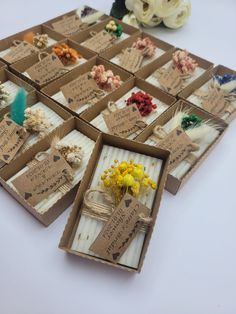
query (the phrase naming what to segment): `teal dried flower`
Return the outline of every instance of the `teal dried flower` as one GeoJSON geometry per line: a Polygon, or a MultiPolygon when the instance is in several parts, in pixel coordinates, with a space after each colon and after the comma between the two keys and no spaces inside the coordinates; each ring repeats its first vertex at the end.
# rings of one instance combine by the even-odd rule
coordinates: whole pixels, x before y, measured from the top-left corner
{"type": "Polygon", "coordinates": [[[26,91],[22,88],[20,88],[13,102],[11,103],[10,108],[10,116],[13,121],[19,125],[23,126],[23,125],[25,118],[26,100],[26,91]]]}
{"type": "Polygon", "coordinates": [[[191,128],[199,127],[201,124],[203,120],[202,118],[197,115],[193,114],[189,115],[185,115],[187,116],[183,117],[181,124],[181,128],[182,126],[183,130],[187,130],[191,128]]]}

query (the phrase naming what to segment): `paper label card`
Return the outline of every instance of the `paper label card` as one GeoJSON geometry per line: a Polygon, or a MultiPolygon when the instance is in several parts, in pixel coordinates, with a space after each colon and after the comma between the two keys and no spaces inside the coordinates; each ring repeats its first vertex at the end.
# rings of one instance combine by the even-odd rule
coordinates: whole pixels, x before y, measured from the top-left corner
{"type": "Polygon", "coordinates": [[[52,53],[47,56],[37,63],[32,66],[28,69],[26,71],[32,80],[36,82],[36,83],[40,85],[48,83],[53,80],[61,76],[62,75],[62,71],[64,68],[64,66],[56,54],[52,53]]]}
{"type": "Polygon", "coordinates": [[[18,45],[14,47],[12,47],[10,51],[3,57],[5,61],[10,62],[8,63],[13,63],[22,59],[34,53],[38,52],[38,49],[31,44],[26,42],[23,42],[18,45]]]}
{"type": "Polygon", "coordinates": [[[190,138],[184,131],[181,127],[177,127],[168,134],[163,140],[158,143],[158,147],[168,150],[171,152],[169,168],[167,169],[170,171],[173,169],[183,160],[194,150],[192,141],[190,138]]]}
{"type": "Polygon", "coordinates": [[[145,206],[132,196],[130,194],[126,193],[118,206],[117,206],[109,219],[105,224],[103,228],[89,249],[101,257],[114,263],[118,263],[120,258],[132,241],[137,233],[142,223],[139,218],[141,213],[145,217],[149,217],[150,213],[150,209],[145,206]]]}
{"type": "Polygon", "coordinates": [[[56,22],[52,23],[54,30],[64,35],[65,36],[70,36],[79,31],[82,25],[82,22],[80,18],[76,15],[72,15],[72,16],[65,17],[60,20],[56,22]]]}
{"type": "Polygon", "coordinates": [[[225,96],[225,92],[222,90],[216,88],[212,88],[207,96],[208,97],[203,98],[202,102],[203,104],[203,108],[211,113],[219,116],[223,113],[224,113],[227,107],[228,107],[228,103],[224,96],[225,96]]]}
{"type": "Polygon", "coordinates": [[[183,86],[183,80],[179,71],[171,66],[167,68],[163,68],[156,71],[155,76],[159,81],[159,82],[164,89],[168,92],[173,95],[175,95],[179,92],[180,92],[183,86]]]}
{"type": "Polygon", "coordinates": [[[102,30],[83,43],[84,46],[98,53],[112,46],[114,41],[114,37],[109,33],[104,30],[102,30]]]}
{"type": "Polygon", "coordinates": [[[87,72],[69,83],[61,87],[61,90],[65,98],[66,98],[70,108],[73,110],[75,110],[89,102],[89,100],[93,99],[95,96],[95,92],[98,88],[98,87],[95,81],[91,76],[89,72],[87,72]]]}
{"type": "Polygon", "coordinates": [[[120,136],[121,137],[125,137],[125,138],[137,131],[140,128],[136,125],[138,121],[142,121],[142,117],[136,105],[134,104],[133,104],[128,106],[121,109],[118,109],[106,115],[104,113],[103,117],[108,128],[109,132],[110,132],[114,135],[120,136]]]}
{"type": "Polygon", "coordinates": [[[132,48],[129,48],[125,49],[121,56],[120,62],[120,66],[133,73],[134,73],[139,70],[142,64],[143,58],[142,51],[138,50],[140,49],[132,48]]]}
{"type": "Polygon", "coordinates": [[[68,178],[73,175],[72,169],[61,154],[57,150],[53,149],[51,153],[49,153],[47,157],[30,168],[25,172],[21,175],[12,181],[12,183],[20,194],[27,202],[33,206],[37,205],[41,201],[46,198],[64,184],[68,182],[68,178]]]}
{"type": "Polygon", "coordinates": [[[29,135],[25,130],[24,128],[17,124],[9,118],[5,117],[0,123],[0,160],[1,160],[6,163],[9,164],[10,162],[16,155],[25,142],[29,135]]]}

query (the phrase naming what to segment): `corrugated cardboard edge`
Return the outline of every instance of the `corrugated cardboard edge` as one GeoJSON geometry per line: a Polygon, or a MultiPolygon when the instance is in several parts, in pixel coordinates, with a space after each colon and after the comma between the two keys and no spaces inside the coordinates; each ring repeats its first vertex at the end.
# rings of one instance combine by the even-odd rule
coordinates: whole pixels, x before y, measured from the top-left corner
{"type": "MultiPolygon", "coordinates": [[[[142,38],[149,37],[152,41],[157,47],[157,51],[159,49],[165,50],[162,56],[156,58],[148,64],[152,64],[153,62],[161,57],[167,52],[170,50],[174,49],[174,46],[151,35],[147,33],[143,32],[139,33],[137,33],[131,36],[125,41],[123,41],[100,53],[99,56],[111,62],[110,60],[117,55],[123,51],[121,50],[131,47],[134,42],[140,37],[142,38]]],[[[133,74],[137,73],[137,71],[135,72],[130,72],[132,71],[129,72],[133,74]]],[[[141,65],[141,69],[145,67],[146,65],[142,66],[141,65]]],[[[126,69],[119,65],[122,69],[126,70],[126,69]]]]}
{"type": "MultiPolygon", "coordinates": [[[[185,100],[195,91],[198,89],[213,77],[211,76],[217,74],[219,75],[222,75],[227,73],[236,75],[236,71],[233,70],[226,67],[222,65],[218,65],[212,69],[210,69],[207,71],[201,76],[185,88],[178,94],[178,98],[185,100]]],[[[231,123],[236,117],[236,109],[225,121],[227,122],[225,123],[231,123]]],[[[188,102],[192,103],[194,105],[192,102],[188,100],[188,102]]],[[[204,108],[201,109],[205,110],[204,108]]]]}
{"type": "Polygon", "coordinates": [[[70,214],[58,247],[69,253],[102,263],[108,265],[128,271],[135,272],[140,272],[142,267],[154,226],[159,209],[160,203],[166,180],[170,154],[168,151],[149,146],[133,141],[102,133],[99,138],[92,154],[85,173],[78,190],[72,210],[70,214]],[[163,163],[159,179],[157,192],[153,203],[152,214],[154,222],[146,235],[138,267],[137,269],[118,264],[114,264],[108,261],[72,250],[71,249],[71,245],[81,214],[81,207],[83,200],[83,196],[89,185],[94,174],[102,148],[104,144],[113,146],[128,150],[162,159],[163,163]]]}
{"type": "Polygon", "coordinates": [[[174,195],[177,194],[178,191],[188,180],[196,170],[207,157],[217,144],[222,138],[226,131],[228,127],[227,123],[221,119],[216,117],[202,109],[186,101],[182,100],[178,100],[177,102],[166,111],[159,117],[157,118],[155,122],[148,126],[136,139],[136,140],[141,142],[145,142],[148,137],[152,134],[152,131],[155,125],[164,125],[173,115],[177,108],[182,107],[187,107],[192,108],[193,112],[198,114],[202,117],[207,120],[211,119],[213,121],[221,127],[221,132],[219,136],[208,148],[202,155],[190,170],[184,175],[182,179],[178,179],[168,174],[168,176],[165,188],[167,190],[174,195]]]}
{"type": "Polygon", "coordinates": [[[74,129],[78,130],[96,142],[98,138],[100,133],[96,129],[89,126],[83,121],[77,118],[72,117],[66,121],[62,125],[49,135],[33,146],[28,150],[24,153],[15,159],[11,164],[6,166],[0,170],[0,182],[7,191],[28,211],[44,225],[47,226],[53,222],[69,205],[73,203],[74,199],[79,183],[74,187],[54,204],[46,213],[40,214],[27,202],[6,183],[6,181],[26,165],[30,161],[31,161],[38,152],[41,151],[47,150],[50,146],[51,141],[55,135],[64,136],[74,129]]]}

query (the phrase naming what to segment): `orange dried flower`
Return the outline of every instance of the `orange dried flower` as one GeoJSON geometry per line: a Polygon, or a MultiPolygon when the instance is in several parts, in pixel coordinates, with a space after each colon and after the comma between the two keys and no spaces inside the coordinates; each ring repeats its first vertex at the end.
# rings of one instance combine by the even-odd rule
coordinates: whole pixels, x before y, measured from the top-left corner
{"type": "Polygon", "coordinates": [[[59,44],[60,43],[56,44],[55,44],[52,49],[53,51],[59,58],[65,66],[70,65],[76,63],[77,59],[82,57],[76,50],[70,47],[66,44],[65,43],[59,44]]]}
{"type": "Polygon", "coordinates": [[[35,33],[31,31],[29,33],[28,31],[25,35],[24,33],[23,40],[23,41],[27,42],[31,44],[33,44],[33,40],[35,35],[35,33]]]}

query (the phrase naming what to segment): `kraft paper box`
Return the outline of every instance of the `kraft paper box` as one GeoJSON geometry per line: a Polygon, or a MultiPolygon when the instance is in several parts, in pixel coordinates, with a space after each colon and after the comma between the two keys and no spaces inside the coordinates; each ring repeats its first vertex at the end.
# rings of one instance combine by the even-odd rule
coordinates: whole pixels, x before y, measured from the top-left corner
{"type": "Polygon", "coordinates": [[[99,133],[93,128],[89,126],[84,122],[76,118],[71,118],[47,137],[43,139],[20,156],[14,160],[11,164],[5,167],[0,170],[0,182],[7,191],[28,211],[44,225],[47,226],[53,222],[65,209],[73,203],[79,184],[87,165],[87,163],[97,140],[99,133]],[[17,191],[11,182],[14,178],[19,177],[19,172],[23,173],[27,169],[29,169],[37,154],[49,150],[51,143],[56,136],[64,140],[67,144],[71,143],[80,145],[84,151],[84,155],[80,167],[74,172],[73,186],[72,188],[63,193],[58,190],[51,194],[37,205],[33,206],[22,196],[17,191]]]}
{"type": "MultiPolygon", "coordinates": [[[[27,101],[27,108],[31,108],[35,110],[40,108],[44,112],[50,124],[49,128],[47,129],[47,133],[44,137],[48,136],[51,133],[63,125],[64,122],[72,118],[71,114],[62,108],[58,105],[52,100],[47,97],[43,94],[37,91],[33,91],[28,94],[27,101]]],[[[32,132],[20,150],[16,155],[14,159],[26,151],[32,146],[37,144],[43,137],[40,137],[38,133],[32,132]]],[[[2,115],[0,119],[1,121],[5,115],[9,113],[9,107],[7,107],[2,110],[2,115]]],[[[3,161],[0,160],[0,169],[6,165],[3,161]]]]}
{"type": "MultiPolygon", "coordinates": [[[[232,105],[232,112],[227,112],[227,114],[224,110],[223,112],[219,114],[212,112],[206,108],[204,108],[201,95],[194,94],[200,92],[207,92],[205,93],[209,95],[209,88],[211,83],[213,83],[213,76],[218,75],[222,76],[225,74],[231,74],[236,75],[236,71],[233,70],[226,67],[222,65],[219,65],[211,69],[205,73],[198,79],[188,86],[178,95],[180,99],[185,99],[190,102],[202,108],[219,117],[229,123],[236,117],[236,100],[229,101],[232,105]]],[[[221,97],[217,104],[222,104],[223,107],[224,105],[224,96],[223,98],[221,97]]],[[[212,109],[214,110],[214,106],[212,109]]]]}
{"type": "MultiPolygon", "coordinates": [[[[144,79],[148,82],[159,88],[163,89],[163,88],[160,84],[158,79],[155,78],[155,72],[161,69],[168,68],[170,64],[171,66],[172,56],[175,51],[180,49],[181,48],[176,48],[172,50],[170,50],[163,55],[159,58],[138,71],[134,74],[138,77],[144,79]]],[[[213,67],[213,63],[210,62],[197,56],[190,53],[189,56],[193,58],[198,64],[198,66],[190,77],[185,82],[184,80],[183,86],[179,91],[172,93],[171,94],[175,96],[180,92],[187,86],[207,71],[213,67]]]]}
{"type": "MultiPolygon", "coordinates": [[[[150,140],[153,135],[154,127],[158,126],[162,127],[166,125],[179,110],[186,111],[190,114],[195,114],[202,118],[204,122],[205,121],[211,121],[212,125],[217,125],[218,127],[217,131],[215,131],[213,139],[207,146],[206,144],[203,151],[200,147],[201,155],[196,158],[194,158],[192,163],[188,168],[180,178],[169,173],[167,179],[165,189],[171,193],[175,195],[178,191],[188,180],[210,153],[219,142],[222,138],[226,131],[228,126],[224,121],[197,107],[187,102],[188,101],[179,100],[156,120],[153,124],[147,127],[135,140],[143,143],[147,143],[158,147],[158,144],[151,144],[150,140]]],[[[162,139],[165,141],[165,138],[162,139]]]]}
{"type": "MultiPolygon", "coordinates": [[[[133,92],[137,92],[141,91],[149,94],[152,98],[152,103],[157,105],[157,108],[152,111],[148,116],[142,117],[142,121],[143,121],[148,125],[152,123],[156,119],[172,105],[176,102],[176,98],[166,93],[141,79],[133,77],[132,79],[126,82],[118,89],[100,101],[95,105],[83,112],[80,117],[95,127],[99,130],[105,133],[110,133],[107,125],[104,119],[104,114],[109,112],[108,108],[108,104],[111,102],[116,104],[116,108],[119,109],[127,107],[126,104],[126,100],[131,97],[133,92]]],[[[131,134],[126,138],[133,139],[139,135],[144,129],[140,129],[131,134]]]]}
{"type": "Polygon", "coordinates": [[[1,106],[0,104],[0,117],[4,116],[3,115],[2,110],[4,113],[4,109],[10,105],[10,104],[14,99],[20,87],[24,88],[27,94],[28,94],[35,90],[32,86],[5,68],[1,68],[3,69],[0,69],[0,86],[4,88],[4,92],[5,91],[9,93],[9,98],[6,104],[1,106]]]}
{"type": "MultiPolygon", "coordinates": [[[[174,48],[174,46],[155,37],[150,35],[150,34],[143,32],[139,34],[138,33],[132,36],[125,41],[122,42],[116,45],[105,51],[100,53],[100,56],[111,62],[116,64],[122,67],[121,63],[119,59],[122,53],[122,50],[132,47],[132,44],[137,41],[138,38],[142,38],[142,39],[147,37],[151,39],[151,41],[155,44],[156,48],[156,52],[155,52],[154,56],[150,57],[151,58],[144,57],[143,61],[142,61],[140,69],[151,63],[155,60],[162,56],[164,53],[174,48]]],[[[135,72],[131,71],[130,72],[134,74],[136,71],[135,72]]],[[[123,69],[127,70],[126,68],[123,69]]]]}
{"type": "MultiPolygon", "coordinates": [[[[105,27],[109,22],[109,21],[113,20],[119,24],[121,24],[123,28],[123,32],[120,38],[116,39],[113,44],[112,46],[114,46],[118,44],[127,40],[131,36],[136,34],[140,34],[140,33],[139,29],[134,27],[114,18],[110,17],[109,18],[102,22],[93,26],[86,30],[82,31],[75,35],[70,38],[82,45],[86,45],[85,41],[86,41],[91,38],[93,34],[97,33],[105,29],[105,27]]],[[[94,51],[99,54],[101,52],[100,48],[98,51],[91,48],[94,51]]],[[[102,48],[103,51],[110,48],[102,48]]]]}
{"type": "Polygon", "coordinates": [[[36,87],[34,88],[40,89],[54,80],[59,78],[73,70],[94,57],[96,54],[85,48],[86,47],[81,46],[74,42],[69,39],[65,39],[59,42],[60,44],[65,43],[82,55],[82,58],[78,58],[78,60],[75,64],[67,66],[63,66],[63,63],[62,66],[62,73],[57,75],[53,80],[53,78],[47,83],[38,83],[30,77],[27,71],[29,68],[35,65],[39,62],[42,57],[42,59],[47,56],[46,55],[44,56],[45,53],[49,54],[53,54],[52,47],[47,48],[44,52],[39,52],[38,54],[34,54],[28,57],[23,60],[17,62],[10,66],[11,69],[14,73],[34,86],[36,87]]]}
{"type": "MultiPolygon", "coordinates": [[[[50,20],[44,23],[46,25],[52,29],[56,30],[54,25],[53,24],[57,22],[59,22],[71,17],[79,17],[83,24],[81,27],[81,30],[76,31],[78,32],[88,28],[95,24],[97,24],[109,17],[106,14],[102,12],[87,6],[84,6],[78,9],[74,10],[73,10],[57,17],[50,20]]],[[[67,37],[71,37],[73,35],[71,34],[65,34],[63,31],[61,34],[67,37]]],[[[57,30],[58,33],[61,30],[57,30]]],[[[75,35],[75,33],[72,34],[75,35]]]]}
{"type": "MultiPolygon", "coordinates": [[[[59,247],[69,253],[109,265],[114,266],[127,271],[140,272],[142,267],[155,223],[159,208],[167,174],[167,170],[169,159],[169,153],[168,151],[149,146],[136,142],[106,134],[101,134],[88,164],[86,171],[82,180],[70,215],[60,242],[59,247]],[[129,252],[128,256],[135,255],[137,259],[133,262],[126,256],[126,262],[124,262],[124,254],[127,255],[127,249],[117,264],[96,256],[88,249],[91,241],[93,242],[96,235],[102,227],[103,223],[101,221],[97,223],[96,219],[87,221],[87,234],[83,234],[83,231],[78,235],[78,229],[82,220],[86,219],[86,215],[82,212],[83,199],[86,192],[90,187],[93,188],[93,182],[97,180],[98,176],[98,172],[103,171],[111,161],[113,157],[122,159],[122,153],[127,161],[131,155],[135,162],[139,160],[146,166],[145,170],[149,173],[151,165],[157,170],[152,175],[157,177],[157,190],[152,190],[149,198],[152,222],[147,229],[145,233],[138,232],[139,238],[137,236],[129,246],[128,250],[133,248],[133,253],[129,252]],[[83,240],[82,247],[78,249],[73,248],[76,240],[83,240]],[[107,158],[104,154],[106,150],[107,158]],[[100,159],[104,160],[102,163],[100,159]],[[153,162],[154,159],[157,163],[153,162]],[[134,247],[136,244],[136,250],[134,247]]],[[[143,200],[139,200],[144,204],[143,200]]]]}
{"type": "MultiPolygon", "coordinates": [[[[24,35],[30,32],[32,32],[36,34],[47,34],[48,36],[48,43],[47,47],[51,46],[57,42],[64,39],[65,37],[46,26],[44,25],[37,25],[13,35],[1,40],[0,41],[0,59],[7,64],[11,64],[16,62],[17,61],[11,62],[9,62],[4,58],[11,50],[15,41],[23,41],[24,35]]],[[[25,58],[24,56],[23,59],[25,58]]],[[[17,60],[18,61],[21,59],[17,60]]]]}
{"type": "Polygon", "coordinates": [[[78,108],[78,110],[72,110],[69,105],[61,90],[62,87],[76,79],[80,76],[86,73],[91,71],[94,65],[98,65],[103,64],[106,70],[110,69],[115,75],[119,75],[123,83],[130,79],[133,76],[119,67],[114,65],[111,63],[99,57],[95,57],[71,72],[51,83],[45,87],[41,90],[44,94],[53,99],[59,104],[61,105],[69,111],[74,115],[79,116],[80,113],[85,110],[90,106],[86,104],[78,108]]]}

